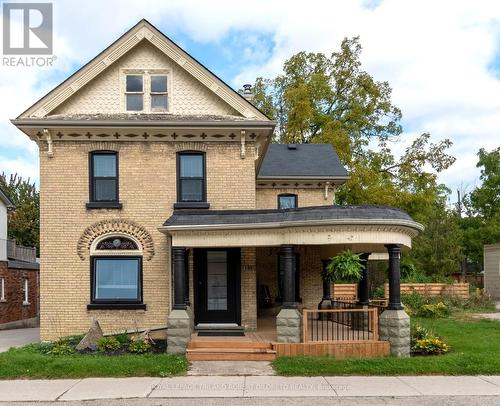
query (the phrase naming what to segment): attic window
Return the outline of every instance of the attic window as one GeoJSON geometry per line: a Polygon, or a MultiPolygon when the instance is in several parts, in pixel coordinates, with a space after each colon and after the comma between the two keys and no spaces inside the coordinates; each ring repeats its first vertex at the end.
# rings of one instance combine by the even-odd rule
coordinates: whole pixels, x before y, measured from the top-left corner
{"type": "Polygon", "coordinates": [[[167,75],[151,75],[151,87],[150,91],[151,99],[151,111],[167,111],[168,104],[167,91],[167,75]]]}
{"type": "Polygon", "coordinates": [[[143,75],[126,75],[126,111],[143,111],[143,75]]]}

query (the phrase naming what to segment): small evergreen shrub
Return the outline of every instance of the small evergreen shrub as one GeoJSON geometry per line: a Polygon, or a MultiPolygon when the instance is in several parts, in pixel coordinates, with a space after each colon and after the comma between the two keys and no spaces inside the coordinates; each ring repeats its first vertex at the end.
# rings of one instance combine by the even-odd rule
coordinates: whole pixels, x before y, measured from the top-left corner
{"type": "Polygon", "coordinates": [[[385,297],[385,292],[383,284],[382,286],[378,286],[378,287],[374,289],[373,294],[373,298],[376,299],[384,299],[385,297]]]}
{"type": "Polygon", "coordinates": [[[151,343],[145,340],[140,339],[130,343],[128,347],[129,352],[137,354],[142,354],[150,351],[152,346],[151,347],[151,343]]]}
{"type": "Polygon", "coordinates": [[[112,352],[118,350],[121,346],[120,342],[118,341],[116,337],[112,336],[108,336],[110,337],[104,337],[100,338],[97,342],[97,351],[102,352],[112,352]]]}

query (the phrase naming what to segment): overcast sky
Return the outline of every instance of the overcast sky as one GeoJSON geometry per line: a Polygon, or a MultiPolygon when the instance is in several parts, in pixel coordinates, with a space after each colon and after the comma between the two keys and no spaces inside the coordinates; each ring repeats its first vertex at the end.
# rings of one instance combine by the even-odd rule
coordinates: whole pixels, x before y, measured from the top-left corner
{"type": "Polygon", "coordinates": [[[285,60],[295,53],[302,50],[328,53],[335,51],[344,37],[360,36],[363,47],[362,59],[364,68],[378,80],[387,80],[393,88],[393,101],[403,112],[404,133],[394,149],[401,152],[421,132],[431,132],[433,140],[450,138],[454,144],[451,152],[458,161],[440,176],[441,181],[454,189],[461,186],[471,188],[478,183],[477,152],[481,146],[489,150],[500,145],[500,1],[431,0],[298,1],[180,0],[105,0],[55,0],[54,5],[54,54],[58,57],[52,69],[0,67],[0,171],[15,172],[38,181],[37,146],[11,125],[8,119],[16,116],[107,46],[142,18],[148,19],[167,35],[236,89],[258,76],[271,77],[279,73],[285,60]]]}

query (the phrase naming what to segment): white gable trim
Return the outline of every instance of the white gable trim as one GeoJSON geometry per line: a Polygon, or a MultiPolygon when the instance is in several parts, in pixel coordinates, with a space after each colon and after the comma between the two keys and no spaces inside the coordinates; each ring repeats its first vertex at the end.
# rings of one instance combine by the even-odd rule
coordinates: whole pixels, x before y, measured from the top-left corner
{"type": "Polygon", "coordinates": [[[145,20],[141,20],[138,24],[126,33],[105,50],[86,65],[20,115],[18,118],[37,117],[44,117],[54,110],[70,97],[143,40],[147,40],[161,51],[243,116],[249,118],[257,118],[263,120],[269,120],[265,115],[201,64],[184,51],[153,26],[145,20]]]}

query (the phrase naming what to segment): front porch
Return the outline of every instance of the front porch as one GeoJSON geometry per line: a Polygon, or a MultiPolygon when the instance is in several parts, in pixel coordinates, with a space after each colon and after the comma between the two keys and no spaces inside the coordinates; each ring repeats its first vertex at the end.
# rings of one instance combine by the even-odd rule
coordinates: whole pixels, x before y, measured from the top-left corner
{"type": "Polygon", "coordinates": [[[299,210],[308,216],[316,210],[321,212],[321,226],[314,227],[315,220],[274,223],[273,216],[277,211],[256,211],[271,215],[271,219],[260,219],[264,224],[256,228],[239,221],[249,218],[246,212],[197,212],[174,214],[162,229],[172,237],[174,302],[169,320],[168,334],[170,351],[183,352],[187,350],[189,358],[215,356],[211,359],[254,359],[259,357],[270,358],[283,354],[299,355],[372,356],[388,355],[390,349],[393,354],[405,356],[409,353],[409,319],[400,303],[399,262],[401,247],[408,249],[419,225],[407,219],[351,220],[355,226],[343,221],[339,227],[337,218],[328,220],[333,223],[326,227],[324,214],[332,215],[339,207],[322,207],[286,211],[288,216],[299,210]],[[332,297],[329,284],[321,278],[329,258],[347,248],[362,254],[363,276],[358,286],[356,302],[341,302],[332,297]],[[379,318],[379,308],[371,305],[368,296],[368,260],[372,253],[382,254],[385,250],[389,263],[389,304],[379,318]],[[213,337],[202,337],[198,333],[202,325],[210,328],[211,324],[219,326],[220,333],[213,337]],[[231,329],[231,334],[225,334],[226,326],[231,329]],[[180,226],[178,219],[188,222],[180,226]],[[233,337],[238,330],[242,337],[233,337]],[[219,226],[220,216],[224,219],[219,226]]]}

